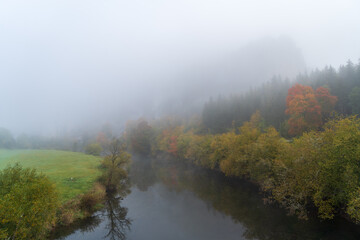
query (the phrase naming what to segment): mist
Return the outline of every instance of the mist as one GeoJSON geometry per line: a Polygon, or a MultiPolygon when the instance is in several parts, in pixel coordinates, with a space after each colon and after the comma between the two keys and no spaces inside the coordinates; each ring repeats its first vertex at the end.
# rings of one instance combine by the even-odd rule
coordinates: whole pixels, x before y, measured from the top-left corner
{"type": "Polygon", "coordinates": [[[240,93],[267,81],[274,75],[280,75],[284,78],[293,78],[299,73],[330,65],[337,67],[349,60],[356,62],[360,56],[359,1],[354,1],[230,1],[87,1],[4,1],[0,3],[0,80],[1,84],[0,105],[0,126],[8,129],[15,134],[28,133],[53,134],[73,129],[98,127],[105,123],[120,125],[129,119],[143,116],[157,117],[163,114],[185,113],[191,109],[199,109],[209,97],[223,94],[240,93]]]}

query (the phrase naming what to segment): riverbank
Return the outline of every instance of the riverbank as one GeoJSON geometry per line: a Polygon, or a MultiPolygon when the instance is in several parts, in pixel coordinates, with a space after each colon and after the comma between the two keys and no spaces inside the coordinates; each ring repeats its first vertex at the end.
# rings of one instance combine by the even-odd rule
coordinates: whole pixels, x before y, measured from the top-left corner
{"type": "Polygon", "coordinates": [[[355,116],[335,118],[327,122],[321,130],[313,130],[290,140],[283,139],[274,127],[264,127],[260,113],[256,112],[248,122],[244,122],[239,129],[234,128],[223,134],[212,134],[201,132],[201,126],[183,125],[179,122],[163,119],[153,122],[151,126],[143,121],[136,124],[130,124],[125,134],[130,149],[139,153],[157,155],[165,152],[174,157],[208,169],[220,171],[229,177],[234,177],[246,179],[259,185],[262,191],[266,193],[270,201],[276,202],[286,209],[288,213],[296,215],[302,219],[306,219],[315,211],[318,218],[330,220],[337,216],[345,217],[355,223],[360,223],[360,183],[359,178],[360,168],[358,164],[360,135],[360,120],[355,116]],[[144,144],[147,148],[138,148],[144,144]]]}
{"type": "Polygon", "coordinates": [[[360,226],[348,222],[340,218],[329,221],[322,221],[311,216],[308,221],[300,220],[294,216],[288,216],[285,210],[281,208],[276,204],[263,204],[263,195],[259,193],[258,187],[244,180],[226,177],[220,172],[203,168],[173,157],[155,158],[134,155],[129,174],[130,186],[114,198],[106,199],[104,208],[85,219],[60,230],[53,239],[72,240],[85,239],[89,240],[108,239],[170,239],[179,240],[190,239],[205,240],[232,239],[286,240],[291,239],[328,240],[335,239],[354,240],[360,238],[360,226]]]}
{"type": "Polygon", "coordinates": [[[104,186],[97,181],[103,174],[105,169],[100,167],[102,158],[84,154],[83,153],[51,150],[10,150],[0,149],[0,170],[18,164],[24,169],[36,169],[37,174],[43,174],[49,179],[53,189],[56,193],[56,201],[59,203],[54,206],[56,214],[55,221],[46,227],[49,230],[59,226],[67,226],[78,220],[88,217],[95,211],[103,207],[103,203],[106,195],[106,190],[104,186]]]}

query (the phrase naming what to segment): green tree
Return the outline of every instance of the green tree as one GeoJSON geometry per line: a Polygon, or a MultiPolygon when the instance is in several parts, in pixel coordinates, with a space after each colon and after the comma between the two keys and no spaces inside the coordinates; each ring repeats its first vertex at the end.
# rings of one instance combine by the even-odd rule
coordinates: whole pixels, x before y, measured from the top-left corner
{"type": "Polygon", "coordinates": [[[351,91],[349,95],[349,100],[351,107],[353,115],[354,114],[360,114],[360,87],[354,87],[351,91]]]}
{"type": "Polygon", "coordinates": [[[12,167],[8,167],[0,172],[0,236],[10,239],[43,239],[48,229],[54,224],[56,217],[56,212],[58,205],[58,196],[53,185],[45,175],[39,174],[34,169],[24,168],[17,164],[12,167]]]}
{"type": "Polygon", "coordinates": [[[360,119],[353,117],[349,117],[343,119],[330,121],[325,128],[325,132],[320,133],[324,143],[321,147],[323,156],[320,160],[321,171],[319,173],[319,187],[314,197],[315,205],[319,207],[319,214],[324,218],[333,218],[333,217],[337,210],[342,208],[358,221],[360,220],[356,215],[352,215],[352,212],[348,211],[349,203],[354,202],[356,198],[358,201],[358,193],[360,185],[360,179],[359,181],[360,171],[359,161],[360,155],[360,119]]]}
{"type": "Polygon", "coordinates": [[[319,147],[321,140],[318,133],[312,130],[311,132],[303,134],[300,138],[294,139],[294,143],[284,144],[282,149],[275,161],[274,170],[275,177],[274,182],[274,187],[271,191],[274,199],[287,209],[290,214],[295,214],[300,218],[307,219],[308,217],[307,208],[312,201],[312,198],[318,186],[318,177],[320,169],[319,160],[322,156],[319,147]]]}
{"type": "Polygon", "coordinates": [[[323,132],[311,131],[302,135],[280,153],[277,159],[275,171],[277,176],[276,185],[272,192],[275,199],[288,209],[290,213],[294,213],[303,218],[307,218],[307,208],[312,202],[318,209],[318,214],[320,218],[327,219],[331,219],[340,211],[345,212],[356,221],[360,221],[360,191],[360,168],[359,164],[360,150],[360,120],[354,117],[332,120],[326,124],[323,132]]]}

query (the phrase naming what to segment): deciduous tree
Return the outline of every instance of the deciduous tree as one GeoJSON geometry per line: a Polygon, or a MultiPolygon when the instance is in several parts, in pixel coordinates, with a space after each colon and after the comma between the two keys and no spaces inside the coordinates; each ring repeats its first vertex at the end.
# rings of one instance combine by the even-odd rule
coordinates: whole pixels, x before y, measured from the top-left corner
{"type": "Polygon", "coordinates": [[[286,99],[286,106],[287,104],[286,114],[291,115],[288,122],[289,126],[289,135],[298,135],[307,130],[314,129],[318,128],[322,124],[321,113],[321,107],[315,95],[314,90],[309,86],[305,86],[300,84],[296,84],[288,90],[288,95],[286,99]]]}
{"type": "Polygon", "coordinates": [[[105,149],[105,156],[102,164],[106,168],[106,172],[102,177],[102,181],[104,182],[108,192],[112,192],[116,191],[118,186],[120,186],[121,180],[126,179],[128,173],[124,169],[125,165],[129,163],[131,159],[131,155],[125,152],[125,144],[118,139],[114,139],[109,142],[105,149]]]}

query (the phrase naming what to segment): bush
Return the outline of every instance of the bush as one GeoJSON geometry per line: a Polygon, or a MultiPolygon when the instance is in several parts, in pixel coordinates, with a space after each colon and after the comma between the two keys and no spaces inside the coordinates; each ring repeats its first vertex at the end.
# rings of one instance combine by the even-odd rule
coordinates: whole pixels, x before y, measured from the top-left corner
{"type": "Polygon", "coordinates": [[[80,208],[88,213],[90,213],[96,210],[96,205],[97,205],[102,202],[102,201],[105,197],[106,193],[105,188],[104,186],[98,183],[97,183],[90,192],[87,193],[83,195],[82,196],[80,200],[80,208]]]}
{"type": "Polygon", "coordinates": [[[54,186],[45,175],[36,173],[36,170],[27,168],[23,169],[20,165],[16,164],[15,166],[7,168],[0,172],[0,235],[2,238],[17,239],[43,239],[48,229],[55,223],[56,217],[56,212],[58,205],[58,197],[54,186]]]}
{"type": "Polygon", "coordinates": [[[100,155],[102,151],[102,146],[101,148],[100,144],[96,143],[91,143],[93,144],[88,144],[85,148],[85,153],[88,154],[96,156],[99,156],[100,155]]]}
{"type": "Polygon", "coordinates": [[[67,226],[71,224],[78,219],[82,219],[89,216],[101,206],[101,202],[105,199],[106,195],[105,187],[99,183],[96,183],[92,189],[88,192],[84,194],[80,195],[73,199],[67,202],[59,209],[58,214],[58,224],[63,226],[67,226]]]}

